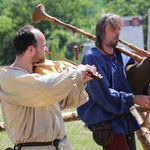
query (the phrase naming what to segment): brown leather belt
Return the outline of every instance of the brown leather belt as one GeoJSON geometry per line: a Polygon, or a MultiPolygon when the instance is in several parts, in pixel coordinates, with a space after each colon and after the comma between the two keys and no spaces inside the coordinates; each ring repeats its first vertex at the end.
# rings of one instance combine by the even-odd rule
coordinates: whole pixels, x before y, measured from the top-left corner
{"type": "Polygon", "coordinates": [[[17,144],[14,146],[14,150],[21,150],[22,147],[26,147],[39,146],[46,146],[51,145],[55,146],[56,150],[59,150],[58,146],[61,141],[62,141],[66,138],[66,134],[63,139],[57,139],[53,141],[49,142],[33,142],[21,143],[17,144]]]}

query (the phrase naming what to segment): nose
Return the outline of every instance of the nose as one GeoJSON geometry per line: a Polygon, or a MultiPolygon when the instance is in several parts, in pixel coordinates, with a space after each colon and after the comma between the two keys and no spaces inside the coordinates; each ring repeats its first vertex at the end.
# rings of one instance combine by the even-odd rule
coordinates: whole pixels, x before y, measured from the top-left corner
{"type": "Polygon", "coordinates": [[[120,30],[121,29],[117,28],[116,27],[115,34],[120,35],[120,30]]]}
{"type": "Polygon", "coordinates": [[[45,52],[48,52],[49,50],[47,46],[46,45],[45,52]]]}

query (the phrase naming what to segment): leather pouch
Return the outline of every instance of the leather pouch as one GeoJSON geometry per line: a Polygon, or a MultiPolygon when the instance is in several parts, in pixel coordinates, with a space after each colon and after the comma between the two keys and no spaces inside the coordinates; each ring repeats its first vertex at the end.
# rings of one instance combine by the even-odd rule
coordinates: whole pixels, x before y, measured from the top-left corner
{"type": "Polygon", "coordinates": [[[93,133],[92,135],[94,140],[97,144],[101,146],[106,147],[112,144],[113,143],[115,138],[114,133],[111,128],[110,124],[108,123],[104,124],[106,125],[96,124],[94,131],[93,129],[93,133]]]}

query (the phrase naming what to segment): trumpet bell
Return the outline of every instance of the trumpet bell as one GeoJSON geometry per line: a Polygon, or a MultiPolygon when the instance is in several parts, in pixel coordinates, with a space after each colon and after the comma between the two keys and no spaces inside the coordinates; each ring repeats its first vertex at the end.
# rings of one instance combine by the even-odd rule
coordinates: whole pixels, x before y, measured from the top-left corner
{"type": "Polygon", "coordinates": [[[34,23],[38,23],[41,19],[42,21],[45,16],[45,8],[43,4],[39,4],[39,6],[38,4],[34,10],[33,14],[32,15],[32,20],[34,23]]]}

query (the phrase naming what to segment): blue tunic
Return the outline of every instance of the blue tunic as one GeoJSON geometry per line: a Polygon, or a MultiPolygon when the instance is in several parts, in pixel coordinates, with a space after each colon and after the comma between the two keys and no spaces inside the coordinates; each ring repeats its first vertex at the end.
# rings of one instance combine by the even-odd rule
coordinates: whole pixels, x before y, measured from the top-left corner
{"type": "Polygon", "coordinates": [[[94,65],[96,66],[98,71],[103,77],[101,80],[92,80],[87,82],[87,87],[86,89],[89,95],[89,101],[77,108],[78,115],[82,121],[88,125],[89,126],[97,123],[106,121],[107,120],[111,120],[111,126],[114,132],[119,133],[128,134],[128,128],[127,121],[129,118],[129,123],[130,131],[132,132],[139,129],[140,127],[138,123],[132,114],[130,113],[129,108],[134,105],[133,102],[133,94],[129,84],[127,80],[125,72],[125,68],[129,60],[129,57],[116,51],[115,52],[113,59],[106,55],[104,55],[98,51],[96,47],[93,47],[91,50],[87,51],[88,52],[84,55],[82,63],[85,64],[94,65]],[[124,114],[127,112],[129,112],[128,119],[124,114]]]}

